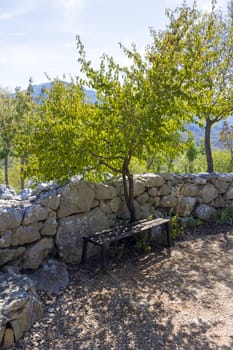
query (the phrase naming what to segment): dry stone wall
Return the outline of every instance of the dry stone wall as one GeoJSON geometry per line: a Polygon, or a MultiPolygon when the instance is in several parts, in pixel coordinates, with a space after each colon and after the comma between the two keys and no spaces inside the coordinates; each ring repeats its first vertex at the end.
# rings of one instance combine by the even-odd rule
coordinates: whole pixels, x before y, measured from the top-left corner
{"type": "MultiPolygon", "coordinates": [[[[62,187],[55,184],[41,184],[33,191],[24,191],[22,196],[18,196],[8,187],[1,186],[0,198],[0,269],[6,265],[17,265],[20,271],[39,268],[47,257],[59,256],[65,263],[78,263],[81,259],[82,235],[102,230],[128,220],[129,214],[124,201],[122,180],[112,180],[110,185],[87,183],[81,180],[75,180],[62,187]]],[[[192,216],[204,221],[211,221],[218,211],[233,204],[233,174],[212,174],[204,173],[199,175],[149,174],[135,177],[134,186],[134,197],[137,219],[147,218],[149,215],[166,217],[176,215],[183,217],[188,217],[192,216]]]]}
{"type": "MultiPolygon", "coordinates": [[[[82,243],[82,236],[102,230],[128,220],[129,214],[124,201],[122,180],[113,180],[108,184],[93,184],[75,180],[64,186],[60,187],[55,184],[41,184],[33,191],[29,189],[25,190],[18,195],[8,186],[0,185],[0,348],[8,348],[28,331],[33,323],[44,315],[39,297],[36,291],[42,289],[53,292],[66,287],[69,282],[68,272],[65,263],[79,263],[81,257],[82,243]],[[53,258],[58,256],[63,262],[53,258]]],[[[134,200],[137,219],[147,218],[150,214],[154,217],[170,217],[174,215],[186,218],[192,216],[204,221],[211,221],[219,210],[233,205],[233,174],[205,174],[196,175],[148,174],[134,177],[134,200]]]]}

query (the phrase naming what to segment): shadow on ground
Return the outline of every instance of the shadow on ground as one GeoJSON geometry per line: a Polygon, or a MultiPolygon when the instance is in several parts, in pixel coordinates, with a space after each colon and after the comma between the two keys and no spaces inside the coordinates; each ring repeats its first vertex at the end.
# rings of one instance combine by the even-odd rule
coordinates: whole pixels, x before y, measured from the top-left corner
{"type": "MultiPolygon", "coordinates": [[[[233,232],[228,232],[211,235],[199,236],[187,241],[178,242],[171,250],[163,249],[158,249],[148,254],[137,255],[123,258],[118,264],[112,263],[106,273],[102,272],[97,262],[92,260],[86,267],[70,267],[71,283],[66,290],[55,295],[41,295],[46,302],[46,316],[39,326],[38,333],[38,324],[29,336],[29,343],[34,339],[37,331],[38,339],[43,338],[43,342],[38,341],[37,349],[71,349],[84,350],[109,349],[125,350],[129,349],[142,350],[156,349],[173,350],[179,349],[196,350],[229,350],[233,349],[233,232]]],[[[29,349],[22,341],[15,349],[29,349]]]]}

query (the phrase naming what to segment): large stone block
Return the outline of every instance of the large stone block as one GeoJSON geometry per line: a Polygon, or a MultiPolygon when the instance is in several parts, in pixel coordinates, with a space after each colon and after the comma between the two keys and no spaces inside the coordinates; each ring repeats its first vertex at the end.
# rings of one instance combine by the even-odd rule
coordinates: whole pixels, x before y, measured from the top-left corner
{"type": "Polygon", "coordinates": [[[18,341],[22,337],[25,332],[29,331],[32,325],[43,316],[43,312],[39,298],[36,292],[32,281],[28,278],[24,276],[14,274],[0,273],[0,347],[3,348],[13,346],[14,341],[18,341]]]}
{"type": "Polygon", "coordinates": [[[201,198],[203,203],[205,204],[209,203],[214,200],[214,199],[218,197],[218,193],[214,185],[207,183],[209,184],[205,185],[201,193],[201,198]]]}
{"type": "Polygon", "coordinates": [[[197,197],[199,195],[201,188],[201,187],[195,184],[185,184],[184,189],[183,187],[182,195],[188,197],[197,197]]]}
{"type": "Polygon", "coordinates": [[[44,236],[54,236],[56,234],[57,228],[56,212],[52,211],[50,211],[48,216],[46,220],[43,225],[42,229],[41,230],[41,235],[44,236]]]}
{"type": "Polygon", "coordinates": [[[148,193],[150,197],[157,197],[159,192],[159,190],[157,188],[153,187],[151,188],[149,188],[148,193]]]}
{"type": "Polygon", "coordinates": [[[21,247],[14,249],[15,248],[10,249],[8,248],[4,249],[0,249],[0,266],[1,266],[7,263],[15,260],[22,256],[23,256],[24,253],[26,249],[24,248],[26,247],[21,247]]]}
{"type": "Polygon", "coordinates": [[[78,213],[87,212],[91,209],[93,204],[95,195],[95,191],[91,187],[90,185],[82,181],[76,181],[70,183],[61,189],[60,188],[59,192],[61,196],[60,201],[60,205],[58,209],[57,214],[58,218],[69,216],[69,215],[78,213]]]}
{"type": "Polygon", "coordinates": [[[166,208],[172,208],[176,207],[177,202],[177,198],[176,195],[172,194],[161,198],[160,205],[161,207],[166,208]]]}
{"type": "Polygon", "coordinates": [[[217,190],[219,194],[222,194],[226,192],[229,186],[229,183],[223,180],[222,181],[220,177],[219,179],[215,179],[214,178],[213,183],[217,190]]]}
{"type": "Polygon", "coordinates": [[[65,262],[70,263],[75,263],[80,262],[83,241],[82,238],[83,235],[87,235],[108,228],[108,221],[106,216],[100,208],[96,208],[85,214],[80,214],[74,215],[67,217],[61,218],[58,222],[58,228],[56,238],[56,243],[58,250],[59,255],[65,262]]]}
{"type": "Polygon", "coordinates": [[[39,226],[35,225],[30,225],[32,226],[21,226],[13,231],[13,234],[11,240],[11,245],[14,246],[22,245],[26,244],[39,240],[41,237],[39,231],[39,226]]]}
{"type": "Polygon", "coordinates": [[[22,269],[36,269],[42,264],[43,260],[47,257],[54,247],[54,240],[51,238],[42,238],[41,240],[37,242],[29,248],[26,250],[22,263],[22,269]]]}
{"type": "Polygon", "coordinates": [[[206,204],[200,204],[195,210],[195,216],[199,218],[204,221],[210,222],[214,220],[216,213],[216,209],[206,204]]]}
{"type": "Polygon", "coordinates": [[[117,192],[116,188],[115,188],[111,186],[99,183],[100,184],[95,184],[95,198],[98,200],[110,200],[116,197],[117,196],[117,192]]]}
{"type": "Polygon", "coordinates": [[[150,173],[142,176],[141,179],[144,183],[147,188],[155,187],[159,187],[163,185],[164,184],[164,180],[162,176],[156,174],[150,173]]]}
{"type": "Polygon", "coordinates": [[[177,207],[178,212],[180,216],[190,216],[192,212],[197,201],[197,199],[192,197],[183,197],[178,204],[177,207]]]}
{"type": "Polygon", "coordinates": [[[48,217],[49,209],[38,204],[32,204],[25,209],[25,212],[23,222],[24,225],[28,225],[36,222],[45,220],[48,217]]]}
{"type": "Polygon", "coordinates": [[[11,230],[6,230],[8,231],[0,232],[0,248],[5,248],[10,247],[12,236],[13,234],[11,230]]]}
{"type": "Polygon", "coordinates": [[[0,207],[0,231],[4,231],[8,229],[11,229],[17,227],[21,224],[24,212],[24,208],[23,206],[9,207],[5,206],[7,207],[0,207]]]}
{"type": "Polygon", "coordinates": [[[36,201],[36,203],[49,208],[53,210],[57,210],[58,207],[60,203],[60,196],[61,195],[57,194],[55,190],[51,190],[53,191],[43,192],[41,193],[39,197],[36,201]]]}
{"type": "Polygon", "coordinates": [[[230,187],[224,195],[224,199],[228,200],[232,200],[233,198],[233,187],[230,187]]]}
{"type": "Polygon", "coordinates": [[[144,193],[137,197],[136,199],[139,204],[142,204],[148,202],[149,198],[149,196],[147,192],[144,192],[144,193]]]}
{"type": "Polygon", "coordinates": [[[165,184],[160,188],[159,193],[159,195],[162,196],[166,196],[170,194],[172,189],[171,188],[169,185],[165,184]]]}

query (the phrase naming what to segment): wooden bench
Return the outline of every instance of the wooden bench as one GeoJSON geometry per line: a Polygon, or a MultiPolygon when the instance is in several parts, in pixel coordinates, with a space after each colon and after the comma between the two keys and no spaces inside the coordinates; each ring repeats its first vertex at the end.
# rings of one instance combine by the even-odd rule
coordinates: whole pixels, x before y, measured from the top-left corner
{"type": "Polygon", "coordinates": [[[118,226],[114,228],[101,231],[89,236],[83,236],[83,247],[82,251],[81,264],[86,264],[86,259],[88,243],[92,243],[101,247],[101,264],[104,269],[107,265],[107,261],[106,248],[109,243],[123,239],[143,232],[162,225],[165,227],[167,244],[168,247],[171,247],[170,223],[170,219],[158,218],[150,220],[142,220],[131,223],[124,225],[118,226]]]}

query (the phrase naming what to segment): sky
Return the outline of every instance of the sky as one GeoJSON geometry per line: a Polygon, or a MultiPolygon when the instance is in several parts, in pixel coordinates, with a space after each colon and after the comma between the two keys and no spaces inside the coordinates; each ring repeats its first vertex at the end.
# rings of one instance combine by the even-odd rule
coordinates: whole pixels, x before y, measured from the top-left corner
{"type": "MultiPolygon", "coordinates": [[[[119,41],[129,48],[131,43],[135,43],[138,49],[142,50],[150,41],[149,28],[152,27],[156,30],[165,29],[166,23],[165,8],[174,9],[182,4],[182,0],[0,0],[0,87],[13,91],[16,85],[24,89],[28,86],[29,77],[33,79],[33,84],[39,84],[48,81],[45,73],[52,79],[57,77],[62,78],[64,73],[67,77],[80,75],[79,66],[77,62],[76,35],[80,35],[89,59],[97,66],[100,57],[103,52],[113,56],[118,63],[124,64],[126,60],[119,47],[119,41]]],[[[197,0],[198,7],[206,10],[210,8],[211,0],[197,0]]],[[[227,0],[218,0],[217,6],[225,10],[227,6],[227,0]]],[[[187,0],[187,4],[192,4],[192,0],[187,0]]]]}

